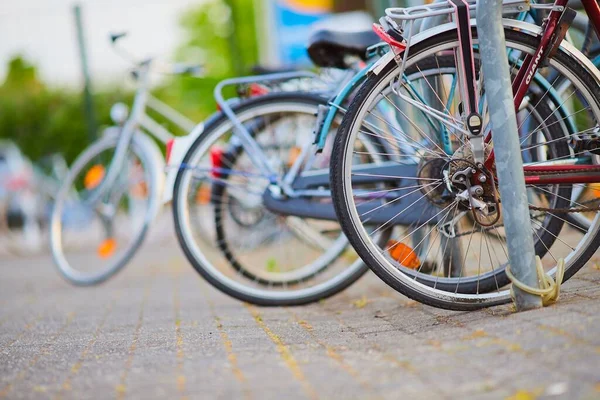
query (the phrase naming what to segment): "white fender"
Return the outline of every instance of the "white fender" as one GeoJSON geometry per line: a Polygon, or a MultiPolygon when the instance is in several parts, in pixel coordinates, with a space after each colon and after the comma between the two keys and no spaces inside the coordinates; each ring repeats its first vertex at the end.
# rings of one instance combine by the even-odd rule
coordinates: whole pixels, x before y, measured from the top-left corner
{"type": "Polygon", "coordinates": [[[166,169],[166,177],[162,200],[163,204],[167,204],[172,200],[175,182],[178,173],[182,163],[191,146],[204,131],[204,123],[199,123],[187,136],[178,137],[174,138],[170,153],[170,155],[166,169]]]}

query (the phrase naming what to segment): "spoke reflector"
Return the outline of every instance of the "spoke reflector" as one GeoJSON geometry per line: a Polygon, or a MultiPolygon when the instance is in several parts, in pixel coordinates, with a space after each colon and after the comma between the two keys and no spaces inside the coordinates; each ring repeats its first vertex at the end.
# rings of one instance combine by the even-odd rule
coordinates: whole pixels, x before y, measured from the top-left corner
{"type": "Polygon", "coordinates": [[[96,164],[89,169],[84,178],[84,185],[87,190],[95,189],[102,181],[105,175],[105,167],[99,164],[96,164]]]}
{"type": "Polygon", "coordinates": [[[115,252],[117,247],[117,243],[115,239],[113,238],[108,238],[101,242],[97,249],[97,253],[99,257],[105,259],[109,258],[113,256],[115,252]]]}
{"type": "Polygon", "coordinates": [[[387,245],[389,254],[395,261],[399,262],[402,266],[413,269],[417,269],[421,264],[421,263],[418,257],[411,247],[403,243],[391,240],[387,245]]]}
{"type": "Polygon", "coordinates": [[[196,204],[201,205],[207,205],[210,203],[211,195],[211,188],[207,185],[202,184],[204,185],[201,185],[195,196],[196,204]]]}

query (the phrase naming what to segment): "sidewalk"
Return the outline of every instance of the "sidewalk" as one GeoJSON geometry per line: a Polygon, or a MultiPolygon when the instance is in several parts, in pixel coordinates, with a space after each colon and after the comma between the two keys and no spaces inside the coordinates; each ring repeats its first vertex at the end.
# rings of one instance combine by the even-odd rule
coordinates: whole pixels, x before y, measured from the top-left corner
{"type": "Polygon", "coordinates": [[[24,259],[2,257],[0,261],[0,398],[253,398],[260,399],[303,398],[371,398],[403,399],[461,398],[492,399],[513,398],[600,399],[600,272],[593,261],[569,282],[557,306],[515,315],[509,306],[468,313],[443,311],[420,305],[397,294],[370,274],[345,293],[323,302],[305,307],[267,309],[248,306],[227,297],[209,287],[186,262],[174,241],[161,245],[147,246],[122,273],[106,284],[92,288],[72,288],[59,277],[46,255],[24,259]]]}

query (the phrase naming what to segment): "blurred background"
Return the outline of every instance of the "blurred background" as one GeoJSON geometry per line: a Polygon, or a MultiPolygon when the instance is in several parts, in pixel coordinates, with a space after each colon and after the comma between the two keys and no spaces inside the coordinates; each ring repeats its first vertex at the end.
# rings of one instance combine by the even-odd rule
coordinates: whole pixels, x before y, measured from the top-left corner
{"type": "MultiPolygon", "coordinates": [[[[343,0],[87,0],[75,3],[71,0],[4,0],[0,12],[0,74],[0,256],[4,253],[38,252],[45,250],[45,231],[54,193],[74,158],[111,123],[109,112],[115,101],[131,105],[135,87],[128,73],[133,65],[114,51],[109,42],[109,33],[128,32],[121,45],[137,58],[153,57],[168,62],[178,61],[203,64],[207,73],[202,77],[153,76],[152,94],[194,122],[199,122],[216,110],[212,90],[218,81],[228,77],[252,74],[256,66],[274,68],[311,67],[304,48],[314,24],[329,24],[340,30],[369,29],[370,22],[388,6],[413,5],[421,1],[343,0]],[[344,23],[340,23],[338,14],[344,14],[344,23]]],[[[164,127],[177,134],[186,134],[173,125],[164,120],[164,127]]]]}

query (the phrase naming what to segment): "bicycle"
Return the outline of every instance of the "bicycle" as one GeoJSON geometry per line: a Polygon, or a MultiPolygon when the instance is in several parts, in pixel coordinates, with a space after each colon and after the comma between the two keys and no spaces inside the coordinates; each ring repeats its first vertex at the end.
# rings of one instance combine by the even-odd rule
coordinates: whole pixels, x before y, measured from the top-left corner
{"type": "MultiPolygon", "coordinates": [[[[116,125],[104,130],[102,137],[94,142],[77,157],[58,190],[50,218],[50,247],[55,264],[63,277],[73,284],[82,285],[97,284],[106,280],[126,265],[141,245],[162,204],[161,195],[168,192],[165,188],[165,161],[160,149],[154,140],[165,143],[173,139],[173,135],[147,113],[148,108],[193,136],[196,124],[166,105],[149,93],[149,77],[154,65],[153,59],[147,59],[136,63],[131,75],[137,83],[131,114],[123,103],[116,103],[111,110],[111,117],[116,125]],[[97,257],[89,257],[89,250],[93,250],[97,257]]],[[[200,74],[200,66],[178,64],[171,67],[168,72],[172,74],[200,74]]],[[[128,59],[133,58],[117,47],[117,42],[126,34],[117,34],[110,37],[113,47],[128,59]]],[[[164,201],[170,200],[167,194],[164,201]]]]}
{"type": "MultiPolygon", "coordinates": [[[[293,93],[270,93],[233,105],[226,102],[221,93],[226,86],[253,83],[262,84],[262,80],[255,77],[231,79],[220,83],[215,89],[215,97],[222,111],[218,118],[206,123],[204,132],[189,149],[178,174],[173,197],[173,213],[178,240],[191,265],[215,287],[240,300],[270,306],[306,304],[337,293],[361,277],[367,270],[358,257],[348,252],[348,243],[341,233],[330,199],[327,173],[332,140],[322,141],[309,133],[315,126],[333,132],[341,120],[340,105],[347,100],[355,84],[357,68],[371,56],[378,57],[378,45],[367,56],[365,51],[369,45],[379,40],[371,32],[352,35],[324,31],[317,34],[309,48],[313,61],[321,67],[342,67],[347,70],[344,89],[329,90],[325,94],[343,93],[330,108],[324,94],[293,93]],[[210,185],[207,198],[213,210],[212,225],[216,232],[216,251],[201,240],[191,216],[197,203],[194,193],[196,182],[204,182],[210,185]],[[331,120],[325,123],[325,114],[328,109],[335,110],[331,120]]],[[[373,157],[378,158],[375,141],[364,143],[373,157]]]]}
{"type": "MultiPolygon", "coordinates": [[[[258,113],[263,105],[273,100],[273,94],[267,95],[259,89],[261,97],[248,101],[220,101],[220,107],[226,110],[233,106],[235,111],[233,115],[219,112],[203,123],[196,126],[188,136],[169,140],[170,136],[164,129],[154,131],[158,126],[149,120],[144,111],[146,106],[150,106],[171,119],[178,119],[165,111],[166,105],[159,103],[148,94],[144,82],[150,68],[150,62],[146,61],[138,66],[136,75],[140,82],[134,103],[133,112],[127,117],[115,107],[114,115],[123,127],[111,130],[109,139],[104,138],[99,141],[104,144],[93,146],[79,157],[64,185],[54,212],[54,233],[53,249],[60,269],[69,280],[79,284],[95,284],[107,279],[125,265],[141,244],[155,213],[156,201],[159,186],[156,182],[156,176],[153,172],[161,169],[161,166],[153,166],[154,157],[141,158],[147,153],[153,152],[142,149],[134,155],[137,159],[130,168],[122,168],[124,177],[118,183],[122,188],[111,188],[107,182],[110,176],[110,169],[119,161],[110,151],[121,146],[127,146],[127,136],[124,132],[139,123],[153,135],[160,134],[161,141],[167,145],[167,163],[171,165],[167,177],[167,188],[173,183],[175,178],[185,166],[180,167],[181,161],[192,142],[211,135],[214,127],[232,120],[237,120],[238,112],[258,113]],[[104,230],[101,242],[97,250],[103,270],[97,274],[79,273],[68,268],[74,269],[61,259],[62,248],[57,248],[63,235],[56,227],[60,227],[58,215],[68,206],[73,193],[84,193],[93,199],[84,201],[76,200],[77,204],[87,203],[94,204],[94,199],[102,197],[97,194],[105,186],[108,193],[116,191],[115,199],[106,199],[110,202],[117,203],[123,197],[127,198],[135,196],[128,187],[134,187],[136,192],[142,192],[146,212],[135,235],[125,234],[134,238],[133,242],[115,262],[110,264],[105,261],[113,255],[114,247],[112,226],[98,228],[104,230]],[[102,151],[109,151],[105,161],[109,168],[98,170],[97,165],[106,165],[92,160],[102,151]],[[72,183],[82,173],[80,185],[76,190],[71,190],[72,183]],[[127,178],[128,170],[134,170],[134,178],[127,178]],[[149,171],[148,175],[140,179],[139,175],[141,171],[149,171]],[[89,187],[85,187],[87,179],[89,187]]],[[[350,256],[349,264],[355,267],[338,278],[329,264],[336,259],[340,262],[342,270],[348,263],[347,254],[345,262],[340,261],[346,246],[345,240],[335,233],[335,229],[328,228],[324,235],[317,236],[306,227],[301,216],[293,218],[292,235],[302,236],[301,242],[314,253],[314,247],[325,253],[325,257],[317,257],[318,262],[309,263],[303,272],[281,273],[280,267],[269,254],[263,256],[269,273],[278,275],[277,280],[268,284],[282,288],[282,292],[290,292],[287,287],[298,286],[300,281],[305,283],[317,276],[322,279],[327,275],[331,281],[310,291],[310,296],[296,296],[297,291],[282,295],[277,298],[256,298],[249,301],[259,302],[275,305],[314,301],[337,292],[355,280],[367,270],[361,264],[354,262],[357,258],[350,256]],[[323,244],[335,243],[335,248],[323,251],[323,244]],[[334,236],[331,240],[326,236],[334,236]]],[[[263,221],[261,215],[248,210],[248,203],[241,196],[235,197],[236,204],[226,203],[222,200],[231,195],[230,191],[224,193],[209,187],[216,180],[210,173],[207,179],[195,179],[193,185],[185,187],[194,206],[186,217],[191,217],[194,229],[203,228],[201,234],[196,236],[207,248],[206,254],[224,254],[228,264],[232,264],[240,274],[250,278],[250,282],[257,281],[257,272],[246,266],[241,267],[239,261],[231,256],[230,248],[239,248],[239,241],[227,247],[223,245],[223,232],[219,230],[219,223],[214,224],[205,217],[218,195],[220,199],[219,219],[232,218],[234,228],[248,230],[263,221]]],[[[313,125],[312,118],[317,106],[325,104],[325,99],[315,94],[286,94],[289,103],[301,104],[300,109],[288,106],[281,102],[281,94],[275,101],[279,103],[279,110],[289,115],[298,114],[304,115],[311,122],[302,124],[298,129],[306,129],[308,143],[311,139],[309,132],[313,125]]],[[[306,73],[268,75],[267,77],[237,80],[238,83],[257,81],[268,81],[267,90],[289,90],[290,84],[278,84],[279,80],[287,81],[291,79],[306,78],[315,79],[315,75],[306,73]]],[[[111,225],[122,226],[123,222],[111,218],[118,217],[117,206],[113,206],[108,217],[102,215],[111,225]]],[[[269,124],[259,115],[254,122],[250,121],[250,127],[264,130],[269,124]]],[[[135,151],[137,137],[147,137],[140,132],[131,136],[131,150],[135,151]]],[[[265,233],[263,239],[273,241],[277,232],[272,230],[265,233]]],[[[172,191],[166,190],[162,201],[171,200],[172,191]]],[[[130,207],[123,205],[120,214],[124,214],[130,207]]],[[[245,245],[252,250],[257,244],[245,245]]],[[[243,155],[234,155],[242,160],[243,155]]],[[[302,84],[302,88],[306,90],[306,84],[302,84]]],[[[330,205],[330,215],[334,214],[330,205]]],[[[367,36],[374,37],[370,32],[367,36]]],[[[88,226],[87,219],[84,223],[88,226]]]]}
{"type": "MultiPolygon", "coordinates": [[[[331,184],[334,203],[342,228],[356,251],[370,268],[391,287],[416,300],[438,307],[459,310],[469,310],[510,301],[505,270],[508,263],[502,229],[501,206],[494,169],[494,160],[483,81],[478,61],[477,32],[468,12],[475,7],[463,1],[450,1],[435,5],[389,9],[375,29],[393,50],[375,64],[345,116],[335,141],[331,166],[331,184]],[[390,161],[381,163],[356,163],[354,143],[366,136],[379,137],[388,143],[390,161]],[[453,15],[455,21],[412,36],[415,21],[438,15],[453,15]],[[404,125],[396,126],[386,123],[388,129],[382,130],[373,122],[384,120],[375,110],[380,103],[391,105],[404,125]],[[407,229],[400,226],[402,218],[418,208],[420,218],[407,229]],[[383,199],[367,186],[384,185],[388,197],[383,199]],[[405,157],[398,148],[412,146],[418,155],[405,157]],[[381,245],[373,234],[389,234],[391,240],[381,245]],[[416,246],[407,246],[405,241],[413,235],[420,238],[416,246]],[[410,119],[403,107],[413,110],[415,117],[410,119]]],[[[563,39],[573,14],[564,0],[549,5],[531,4],[520,1],[505,1],[507,11],[522,12],[529,7],[548,10],[550,14],[543,28],[513,19],[504,21],[526,176],[536,252],[552,276],[557,260],[564,257],[566,265],[565,281],[582,267],[600,245],[598,210],[596,195],[588,204],[572,193],[576,191],[596,189],[587,184],[599,181],[595,156],[598,130],[600,73],[586,57],[563,39]],[[545,100],[559,93],[553,85],[558,82],[570,82],[572,91],[563,95],[556,108],[545,100]],[[589,214],[590,227],[585,231],[563,216],[575,212],[589,214]],[[564,126],[575,120],[575,132],[565,134],[564,126]]],[[[584,2],[583,6],[598,33],[600,26],[600,6],[595,2],[584,2]]]]}
{"type": "MultiPolygon", "coordinates": [[[[220,251],[214,254],[202,239],[203,234],[194,232],[198,225],[190,221],[196,207],[197,199],[187,193],[189,186],[194,194],[194,183],[202,182],[213,186],[205,200],[214,203],[215,215],[212,226],[221,226],[228,206],[221,205],[223,194],[234,186],[230,181],[244,176],[246,185],[256,185],[254,196],[264,191],[261,202],[258,198],[253,202],[254,213],[266,213],[271,215],[302,217],[331,223],[337,219],[331,204],[315,204],[315,199],[329,198],[330,192],[324,188],[329,184],[328,168],[306,171],[297,167],[315,150],[329,155],[331,149],[331,133],[345,111],[346,105],[370,71],[371,64],[356,72],[356,56],[362,55],[367,64],[386,53],[387,45],[381,44],[370,47],[364,55],[366,47],[360,48],[360,40],[325,31],[316,34],[309,49],[313,62],[322,67],[343,67],[351,71],[344,87],[335,91],[326,106],[321,98],[313,101],[318,110],[315,120],[315,149],[306,141],[297,155],[300,164],[291,167],[282,180],[286,187],[280,182],[269,180],[273,175],[261,161],[267,159],[265,145],[257,144],[254,136],[264,128],[257,115],[250,116],[243,124],[237,116],[245,111],[243,107],[231,109],[222,98],[221,91],[227,85],[256,83],[256,78],[237,78],[220,83],[214,92],[217,102],[225,115],[214,126],[207,127],[205,134],[191,147],[182,167],[180,184],[175,188],[174,215],[178,238],[186,256],[195,269],[214,286],[239,299],[264,305],[303,304],[322,297],[318,289],[298,290],[298,286],[308,277],[312,280],[324,271],[333,272],[340,267],[325,267],[325,262],[316,263],[301,275],[298,271],[304,268],[290,267],[294,274],[286,274],[278,269],[275,257],[262,264],[265,271],[253,272],[262,263],[247,259],[245,252],[235,248],[238,242],[226,237],[225,229],[217,229],[217,246],[220,251]],[[250,174],[236,165],[236,161],[244,152],[248,158],[247,163],[255,169],[250,174]],[[296,289],[281,288],[294,282],[296,289]],[[248,123],[253,129],[247,129],[248,123]]],[[[294,104],[293,108],[310,101],[295,94],[291,96],[266,98],[255,103],[265,111],[255,111],[261,118],[277,113],[273,110],[267,111],[269,102],[294,104]]],[[[329,293],[333,294],[360,277],[367,269],[358,265],[341,273],[347,277],[329,293]]],[[[377,146],[386,145],[370,139],[371,148],[362,155],[375,154],[381,159],[377,146]]],[[[240,235],[243,239],[256,237],[239,221],[236,227],[247,229],[240,235]]],[[[418,219],[407,216],[402,222],[409,225],[418,219]]],[[[315,243],[320,236],[313,233],[309,242],[315,243]]],[[[260,246],[255,243],[249,249],[245,249],[247,253],[260,246]]],[[[406,148],[405,154],[415,154],[414,149],[406,148]]],[[[389,107],[382,107],[381,113],[389,113],[389,107]]],[[[335,261],[324,256],[322,261],[335,261]]],[[[337,254],[344,248],[340,243],[337,254]]],[[[320,163],[325,167],[328,159],[320,163]]],[[[234,192],[241,192],[237,187],[234,192]]]]}

